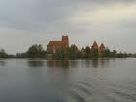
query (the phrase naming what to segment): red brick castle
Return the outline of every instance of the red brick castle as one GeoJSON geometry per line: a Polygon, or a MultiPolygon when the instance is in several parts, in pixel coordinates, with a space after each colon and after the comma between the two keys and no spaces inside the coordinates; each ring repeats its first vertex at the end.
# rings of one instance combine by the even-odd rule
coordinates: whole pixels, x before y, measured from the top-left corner
{"type": "Polygon", "coordinates": [[[104,55],[106,48],[104,44],[102,42],[100,46],[99,47],[96,41],[95,40],[92,46],[91,45],[91,50],[97,50],[99,55],[99,56],[103,57],[101,56],[105,56],[104,55]]]}
{"type": "Polygon", "coordinates": [[[69,47],[69,40],[68,36],[64,36],[63,34],[62,39],[61,41],[50,41],[47,46],[47,49],[48,53],[52,54],[55,53],[57,52],[55,51],[59,48],[65,48],[69,47]]]}
{"type": "MultiPolygon", "coordinates": [[[[50,41],[47,46],[47,50],[48,54],[55,54],[57,49],[60,48],[68,48],[69,46],[69,37],[68,36],[64,36],[63,34],[62,39],[61,41],[50,41]]],[[[100,46],[99,47],[97,43],[95,40],[92,46],[91,45],[91,50],[94,51],[98,51],[99,56],[102,56],[100,57],[104,56],[104,55],[106,48],[104,44],[102,42],[100,46]]]]}

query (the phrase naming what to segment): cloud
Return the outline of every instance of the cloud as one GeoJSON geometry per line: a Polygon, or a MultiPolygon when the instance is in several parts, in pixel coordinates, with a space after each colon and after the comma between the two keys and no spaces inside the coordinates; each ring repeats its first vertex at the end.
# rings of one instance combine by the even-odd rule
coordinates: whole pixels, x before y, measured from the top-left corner
{"type": "Polygon", "coordinates": [[[136,28],[135,23],[136,13],[135,9],[136,9],[136,0],[10,0],[12,1],[6,0],[0,0],[0,47],[4,48],[10,53],[15,53],[19,51],[24,51],[32,44],[37,43],[41,43],[45,45],[50,41],[48,40],[59,39],[63,33],[67,33],[70,37],[72,43],[76,43],[81,47],[85,45],[90,45],[93,40],[97,40],[100,42],[104,42],[111,47],[116,48],[120,47],[122,50],[126,50],[126,48],[129,52],[133,52],[136,50],[135,47],[131,47],[133,41],[135,43],[135,36],[136,28]],[[123,45],[126,47],[121,47],[123,45]]]}
{"type": "Polygon", "coordinates": [[[75,13],[70,19],[71,22],[74,23],[78,23],[85,24],[83,23],[88,24],[86,23],[94,24],[98,24],[112,22],[116,22],[125,21],[131,19],[135,19],[136,17],[136,4],[127,5],[117,4],[115,5],[111,4],[113,5],[108,5],[104,7],[102,6],[99,7],[94,10],[89,9],[91,10],[82,11],[80,10],[75,13]]]}
{"type": "MultiPolygon", "coordinates": [[[[136,0],[85,0],[87,1],[79,0],[70,0],[66,1],[62,0],[24,0],[23,1],[19,0],[11,0],[13,1],[5,0],[1,0],[0,3],[0,13],[1,11],[0,20],[0,26],[6,26],[11,28],[29,30],[35,30],[33,31],[45,29],[49,27],[50,26],[54,25],[54,23],[58,23],[58,21],[64,21],[64,22],[72,16],[74,15],[72,14],[77,14],[80,18],[75,17],[74,19],[83,21],[85,23],[91,20],[95,22],[98,21],[98,22],[105,19],[106,20],[107,18],[105,17],[114,17],[113,14],[118,15],[119,15],[120,12],[124,12],[126,11],[126,9],[123,11],[124,7],[123,9],[122,7],[122,11],[118,11],[116,8],[116,6],[122,6],[120,5],[115,5],[118,4],[122,4],[123,6],[124,2],[126,5],[131,3],[132,4],[131,2],[133,2],[136,0]],[[107,4],[111,4],[111,7],[104,7],[105,6],[109,5],[107,4]],[[112,5],[113,3],[115,7],[112,9],[112,5]],[[111,16],[110,14],[110,10],[113,10],[111,12],[111,16]],[[93,16],[95,18],[89,17],[93,15],[93,16]],[[117,12],[118,13],[113,13],[113,12],[117,12]],[[96,11],[97,9],[97,13],[96,11]],[[101,15],[101,19],[100,17],[101,15]]],[[[133,11],[134,11],[135,7],[134,10],[132,7],[133,11]]]]}

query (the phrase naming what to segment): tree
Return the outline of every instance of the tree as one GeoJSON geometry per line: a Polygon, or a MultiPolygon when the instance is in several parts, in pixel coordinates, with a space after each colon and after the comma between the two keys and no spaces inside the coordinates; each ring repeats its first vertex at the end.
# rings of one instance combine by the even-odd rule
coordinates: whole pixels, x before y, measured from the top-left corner
{"type": "Polygon", "coordinates": [[[109,48],[106,48],[105,51],[105,57],[111,57],[111,52],[109,48]]]}
{"type": "Polygon", "coordinates": [[[94,58],[98,58],[99,56],[98,49],[91,49],[91,57],[94,58]]]}
{"type": "Polygon", "coordinates": [[[54,53],[54,58],[59,59],[64,59],[66,54],[65,55],[65,50],[67,49],[65,49],[62,47],[57,49],[55,55],[54,53]]]}
{"type": "Polygon", "coordinates": [[[87,46],[84,51],[85,55],[85,58],[90,58],[91,56],[91,50],[89,46],[87,46]]]}
{"type": "Polygon", "coordinates": [[[75,59],[80,57],[80,52],[77,47],[77,46],[73,44],[74,45],[72,45],[69,47],[61,47],[57,49],[55,55],[54,53],[54,58],[59,59],[75,59]]]}
{"type": "Polygon", "coordinates": [[[1,48],[0,53],[0,58],[8,58],[8,55],[3,48],[2,50],[1,48]]]}
{"type": "Polygon", "coordinates": [[[27,57],[32,58],[45,58],[46,56],[46,52],[43,48],[42,45],[40,45],[34,44],[36,45],[32,45],[31,48],[30,46],[27,52],[26,53],[27,57]]]}
{"type": "Polygon", "coordinates": [[[125,58],[130,56],[125,52],[123,53],[122,54],[121,50],[117,55],[118,58],[125,58]]]}
{"type": "Polygon", "coordinates": [[[80,58],[85,58],[85,49],[83,47],[80,51],[80,58]]]}
{"type": "Polygon", "coordinates": [[[115,51],[114,49],[112,52],[112,57],[116,57],[117,53],[116,49],[115,51]]]}
{"type": "Polygon", "coordinates": [[[69,51],[69,55],[68,55],[70,59],[75,59],[79,57],[79,52],[78,47],[74,44],[70,46],[69,51]]]}

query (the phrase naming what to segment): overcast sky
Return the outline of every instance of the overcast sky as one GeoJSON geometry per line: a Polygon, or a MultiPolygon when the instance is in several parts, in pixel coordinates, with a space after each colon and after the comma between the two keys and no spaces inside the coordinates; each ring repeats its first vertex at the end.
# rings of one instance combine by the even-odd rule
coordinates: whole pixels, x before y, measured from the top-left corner
{"type": "Polygon", "coordinates": [[[111,49],[115,49],[119,51],[136,52],[136,0],[0,0],[0,48],[5,49],[8,53],[13,54],[17,52],[21,52],[26,51],[28,47],[35,43],[42,44],[46,46],[49,40],[57,40],[61,39],[62,34],[69,35],[71,45],[74,43],[80,47],[92,44],[95,39],[99,44],[102,42],[111,49]]]}

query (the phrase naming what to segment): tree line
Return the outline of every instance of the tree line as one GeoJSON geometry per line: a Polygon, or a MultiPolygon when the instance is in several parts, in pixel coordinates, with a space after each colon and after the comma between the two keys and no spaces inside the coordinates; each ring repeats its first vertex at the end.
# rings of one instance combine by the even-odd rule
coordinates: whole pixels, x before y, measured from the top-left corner
{"type": "MultiPolygon", "coordinates": [[[[74,44],[69,47],[65,48],[61,47],[63,48],[58,48],[56,51],[56,53],[52,54],[51,58],[54,59],[85,59],[98,58],[102,57],[115,58],[119,58],[132,57],[136,57],[136,54],[131,54],[119,52],[115,51],[117,50],[112,50],[112,51],[108,48],[106,48],[103,54],[103,56],[100,56],[98,51],[97,49],[93,50],[88,46],[84,47],[86,48],[78,49],[78,47],[74,44]]],[[[49,53],[45,50],[44,49],[41,44],[35,44],[31,46],[30,46],[27,51],[22,53],[18,53],[15,55],[10,55],[6,53],[4,49],[1,49],[0,52],[0,58],[47,58],[49,57],[49,53]]]]}
{"type": "Polygon", "coordinates": [[[99,52],[98,49],[93,49],[93,50],[88,46],[84,47],[86,48],[78,49],[79,48],[75,45],[71,45],[70,47],[66,48],[58,48],[55,54],[53,54],[53,58],[58,59],[86,59],[99,58],[101,57],[105,58],[103,57],[112,58],[121,58],[130,57],[134,57],[134,56],[133,54],[129,54],[120,52],[118,52],[115,50],[112,51],[108,48],[104,49],[106,50],[104,51],[102,56],[100,54],[99,56],[99,52]]]}

